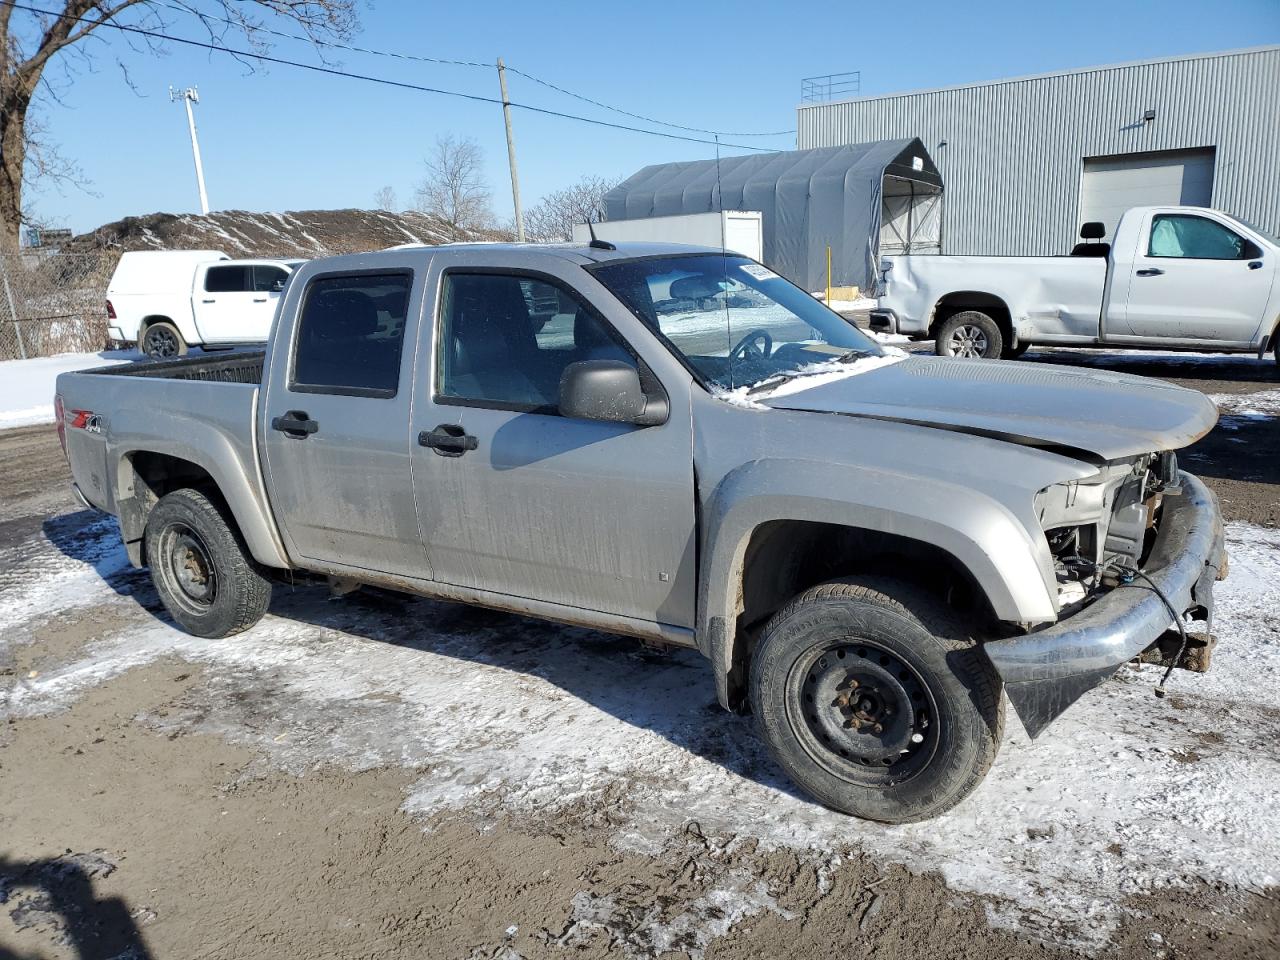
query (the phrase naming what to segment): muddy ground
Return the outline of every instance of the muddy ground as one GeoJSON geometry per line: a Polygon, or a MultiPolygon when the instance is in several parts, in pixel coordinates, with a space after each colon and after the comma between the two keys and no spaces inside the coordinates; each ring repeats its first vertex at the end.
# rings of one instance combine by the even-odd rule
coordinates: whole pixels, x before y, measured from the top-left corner
{"type": "MultiPolygon", "coordinates": [[[[456,606],[370,593],[332,602],[314,588],[279,595],[265,624],[219,647],[172,631],[144,573],[128,570],[108,524],[72,504],[54,430],[41,426],[0,435],[0,958],[549,957],[617,956],[975,958],[1078,956],[1280,958],[1280,877],[1244,866],[1275,846],[1264,785],[1280,786],[1280,709],[1223,695],[1198,696],[1192,679],[1159,708],[1145,687],[1124,679],[1078,706],[1082,714],[1055,744],[1012,736],[990,781],[955,814],[918,828],[884,828],[832,818],[795,795],[752,740],[749,719],[721,717],[697,658],[641,652],[629,641],[456,606]],[[1220,812],[1253,802],[1255,835],[1220,812]],[[1144,774],[1169,781],[1139,795],[1124,779],[1144,774]],[[1165,807],[1204,795],[1198,814],[1165,807]],[[1239,728],[1271,747],[1240,744],[1239,728]],[[1032,777],[1018,766],[1048,756],[1032,777]]],[[[1162,377],[1230,400],[1222,424],[1183,458],[1217,490],[1237,538],[1280,525],[1280,410],[1265,411],[1280,383],[1274,364],[1231,358],[1184,361],[1063,352],[1031,355],[1033,363],[1071,362],[1162,377]]],[[[1280,546],[1273,538],[1254,551],[1262,565],[1280,546]]]]}

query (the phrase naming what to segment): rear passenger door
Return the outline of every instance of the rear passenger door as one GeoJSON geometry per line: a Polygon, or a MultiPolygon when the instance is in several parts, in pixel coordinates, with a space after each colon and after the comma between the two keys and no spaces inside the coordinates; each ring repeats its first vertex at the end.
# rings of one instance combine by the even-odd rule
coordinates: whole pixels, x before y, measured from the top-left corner
{"type": "Polygon", "coordinates": [[[411,478],[409,423],[414,351],[422,283],[412,269],[381,267],[315,274],[290,285],[285,310],[298,319],[280,331],[273,345],[261,426],[271,503],[290,554],[308,561],[308,566],[338,571],[378,572],[429,580],[430,571],[418,528],[411,478]]]}
{"type": "MultiPolygon", "coordinates": [[[[252,265],[238,263],[225,265],[211,265],[205,269],[203,279],[194,293],[194,313],[197,328],[203,341],[210,344],[243,342],[252,340],[250,319],[253,313],[252,265]]],[[[264,340],[266,336],[258,336],[257,340],[264,340]]]]}

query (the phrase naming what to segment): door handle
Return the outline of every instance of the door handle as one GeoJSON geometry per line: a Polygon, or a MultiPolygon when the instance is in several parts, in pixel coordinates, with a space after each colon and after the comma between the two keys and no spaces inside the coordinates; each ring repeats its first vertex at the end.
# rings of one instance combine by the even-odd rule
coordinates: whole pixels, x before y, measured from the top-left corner
{"type": "Polygon", "coordinates": [[[1144,268],[1136,271],[1136,275],[1142,277],[1156,276],[1164,274],[1164,270],[1159,268],[1144,268]]]}
{"type": "Polygon", "coordinates": [[[252,301],[256,303],[267,302],[268,297],[255,297],[252,301]]]}
{"type": "Polygon", "coordinates": [[[1248,263],[1248,268],[1252,270],[1256,270],[1261,268],[1263,264],[1261,260],[1255,260],[1248,263]]]}
{"type": "Polygon", "coordinates": [[[306,412],[293,410],[272,419],[271,425],[272,429],[279,431],[291,438],[298,439],[304,439],[312,434],[318,432],[318,422],[309,418],[306,412]]]}
{"type": "Polygon", "coordinates": [[[205,298],[207,299],[202,299],[202,303],[206,303],[207,304],[216,302],[216,298],[205,298]]]}
{"type": "Polygon", "coordinates": [[[466,434],[463,427],[453,424],[441,424],[431,431],[420,432],[418,438],[419,445],[432,449],[440,456],[451,457],[461,457],[466,451],[478,449],[478,440],[475,436],[466,434]]]}

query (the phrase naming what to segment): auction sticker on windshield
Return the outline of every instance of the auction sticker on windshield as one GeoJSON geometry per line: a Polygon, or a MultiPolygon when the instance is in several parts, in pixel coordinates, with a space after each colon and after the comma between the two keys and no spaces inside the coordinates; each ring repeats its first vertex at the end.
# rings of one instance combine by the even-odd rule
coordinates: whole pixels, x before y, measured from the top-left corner
{"type": "Polygon", "coordinates": [[[777,274],[762,265],[751,263],[740,265],[740,270],[755,279],[761,281],[777,278],[777,274]]]}

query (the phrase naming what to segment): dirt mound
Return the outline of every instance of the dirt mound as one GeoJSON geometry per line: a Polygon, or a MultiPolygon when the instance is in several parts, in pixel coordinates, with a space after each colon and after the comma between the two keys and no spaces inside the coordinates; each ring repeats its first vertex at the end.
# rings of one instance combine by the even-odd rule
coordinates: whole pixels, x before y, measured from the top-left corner
{"type": "Polygon", "coordinates": [[[259,213],[234,210],[201,215],[157,213],[125,218],[76,237],[68,249],[154,250],[177,249],[218,249],[234,257],[313,257],[376,250],[404,243],[434,244],[454,241],[511,239],[501,231],[459,231],[435,216],[416,212],[393,213],[381,210],[342,209],[259,213]]]}

